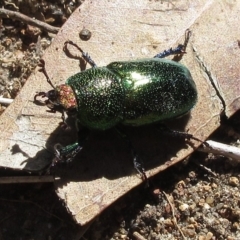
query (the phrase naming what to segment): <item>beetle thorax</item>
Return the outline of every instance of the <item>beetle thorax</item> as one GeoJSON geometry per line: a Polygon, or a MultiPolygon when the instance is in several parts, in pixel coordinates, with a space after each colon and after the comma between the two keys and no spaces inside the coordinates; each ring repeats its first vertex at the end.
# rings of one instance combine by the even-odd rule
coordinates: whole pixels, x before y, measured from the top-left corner
{"type": "Polygon", "coordinates": [[[69,85],[63,84],[56,87],[56,91],[58,92],[58,100],[59,102],[66,110],[76,108],[77,104],[76,99],[74,93],[72,89],[69,85]]]}

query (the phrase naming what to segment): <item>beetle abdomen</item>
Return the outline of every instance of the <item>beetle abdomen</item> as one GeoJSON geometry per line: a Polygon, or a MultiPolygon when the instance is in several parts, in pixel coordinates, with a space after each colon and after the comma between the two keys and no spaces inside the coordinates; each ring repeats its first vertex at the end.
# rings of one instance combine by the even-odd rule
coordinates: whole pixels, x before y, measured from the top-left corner
{"type": "Polygon", "coordinates": [[[123,124],[134,126],[138,126],[174,118],[182,115],[188,112],[195,104],[197,100],[197,92],[195,84],[188,69],[181,64],[170,60],[153,58],[149,59],[144,59],[135,61],[121,62],[115,62],[108,65],[107,67],[120,75],[125,91],[124,118],[123,124]]]}
{"type": "Polygon", "coordinates": [[[77,118],[80,123],[84,126],[90,129],[103,130],[110,128],[114,126],[123,119],[124,104],[125,94],[124,90],[121,84],[120,78],[105,67],[89,69],[70,77],[66,83],[72,87],[75,93],[77,101],[77,107],[78,113],[77,118]]]}

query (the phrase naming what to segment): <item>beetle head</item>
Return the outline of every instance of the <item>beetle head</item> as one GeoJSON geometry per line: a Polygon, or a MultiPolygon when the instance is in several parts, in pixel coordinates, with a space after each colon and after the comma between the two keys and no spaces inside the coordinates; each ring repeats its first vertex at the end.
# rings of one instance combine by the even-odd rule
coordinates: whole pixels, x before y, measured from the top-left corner
{"type": "Polygon", "coordinates": [[[56,88],[47,92],[40,92],[35,95],[34,99],[35,103],[39,104],[40,105],[45,105],[54,112],[57,111],[63,112],[62,111],[68,111],[76,108],[77,105],[75,96],[73,91],[71,87],[67,85],[63,84],[58,86],[56,88]],[[38,97],[47,98],[44,102],[37,99],[38,97]]]}
{"type": "Polygon", "coordinates": [[[72,89],[69,85],[63,84],[55,87],[52,83],[46,71],[45,67],[45,63],[43,59],[41,59],[39,63],[39,64],[40,69],[38,70],[44,74],[46,78],[48,83],[52,86],[53,89],[47,92],[40,92],[36,94],[34,98],[34,102],[39,105],[47,105],[51,110],[53,112],[59,111],[63,113],[63,111],[70,111],[76,109],[77,103],[76,104],[76,99],[74,93],[72,89]],[[44,102],[37,99],[38,97],[47,98],[44,102]]]}

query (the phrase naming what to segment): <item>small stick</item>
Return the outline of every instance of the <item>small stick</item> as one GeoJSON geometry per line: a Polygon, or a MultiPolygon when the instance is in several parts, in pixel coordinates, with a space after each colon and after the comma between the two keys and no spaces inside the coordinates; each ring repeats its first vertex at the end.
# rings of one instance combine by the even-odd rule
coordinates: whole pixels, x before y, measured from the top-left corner
{"type": "Polygon", "coordinates": [[[0,104],[9,105],[13,102],[13,99],[0,97],[0,104]]]}
{"type": "Polygon", "coordinates": [[[5,4],[8,5],[12,6],[13,7],[17,10],[19,10],[19,7],[18,7],[13,3],[5,1],[5,4]]]}
{"type": "Polygon", "coordinates": [[[42,207],[36,203],[31,201],[25,200],[18,200],[10,199],[0,198],[0,201],[14,202],[21,203],[28,203],[36,206],[44,212],[48,214],[49,215],[54,217],[62,222],[63,222],[63,219],[62,219],[56,215],[46,210],[42,207]]]}
{"type": "Polygon", "coordinates": [[[208,144],[203,147],[198,148],[197,150],[203,152],[216,154],[225,156],[226,157],[231,158],[239,162],[240,162],[240,148],[217,142],[210,140],[206,141],[206,143],[208,144]]]}
{"type": "Polygon", "coordinates": [[[177,227],[183,238],[183,239],[187,239],[186,238],[184,234],[177,223],[177,220],[176,220],[174,208],[167,194],[163,191],[163,193],[165,196],[171,208],[173,221],[176,227],[177,227]]]}
{"type": "Polygon", "coordinates": [[[206,171],[211,174],[215,177],[217,177],[217,174],[211,170],[212,169],[205,167],[207,166],[201,165],[203,164],[196,163],[198,166],[202,168],[206,171]]]}
{"type": "Polygon", "coordinates": [[[13,11],[2,8],[0,8],[0,17],[3,18],[3,17],[7,18],[16,19],[26,23],[30,25],[38,27],[48,32],[54,33],[57,34],[60,28],[52,26],[48,24],[43,22],[29,17],[25,15],[18,12],[13,11]]]}
{"type": "Polygon", "coordinates": [[[0,184],[5,184],[22,183],[39,183],[48,182],[52,182],[54,181],[54,177],[50,175],[46,175],[44,176],[23,176],[5,177],[0,177],[0,184]]]}

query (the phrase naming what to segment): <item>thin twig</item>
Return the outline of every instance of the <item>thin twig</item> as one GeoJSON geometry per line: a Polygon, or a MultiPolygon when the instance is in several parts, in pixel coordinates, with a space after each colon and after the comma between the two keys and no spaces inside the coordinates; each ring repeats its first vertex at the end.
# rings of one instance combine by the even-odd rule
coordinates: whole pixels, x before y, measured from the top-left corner
{"type": "Polygon", "coordinates": [[[22,176],[4,177],[0,177],[0,184],[5,184],[22,183],[35,183],[52,182],[54,181],[54,177],[50,175],[47,175],[43,176],[22,176]]]}
{"type": "Polygon", "coordinates": [[[215,177],[217,177],[217,174],[214,172],[209,168],[208,168],[205,166],[201,164],[196,162],[197,165],[202,168],[206,171],[211,174],[215,177]]]}
{"type": "Polygon", "coordinates": [[[12,6],[13,7],[17,10],[19,10],[19,7],[18,7],[13,3],[5,1],[5,4],[8,5],[12,6]]]}
{"type": "Polygon", "coordinates": [[[15,213],[13,214],[12,214],[4,218],[1,218],[0,223],[0,224],[7,220],[17,214],[15,213]]]}
{"type": "Polygon", "coordinates": [[[60,28],[52,26],[48,24],[43,22],[29,17],[25,15],[18,12],[9,10],[2,8],[0,8],[0,17],[3,17],[7,18],[16,19],[26,23],[30,25],[38,27],[48,32],[54,33],[57,34],[60,28]]]}
{"type": "Polygon", "coordinates": [[[32,204],[36,206],[44,212],[48,214],[49,215],[54,217],[62,222],[65,221],[56,215],[46,210],[42,207],[36,203],[29,200],[16,200],[10,199],[0,198],[0,201],[14,202],[21,203],[28,203],[32,204]]]}
{"type": "Polygon", "coordinates": [[[9,105],[13,102],[13,99],[0,97],[0,104],[9,105]]]}
{"type": "Polygon", "coordinates": [[[183,239],[187,239],[186,238],[184,234],[177,223],[177,220],[176,220],[174,208],[167,194],[163,191],[163,193],[165,196],[171,208],[173,221],[176,227],[177,227],[183,238],[183,239]]]}
{"type": "Polygon", "coordinates": [[[92,220],[86,224],[82,225],[84,226],[79,226],[78,231],[75,235],[73,239],[74,240],[79,240],[79,239],[83,240],[87,240],[89,238],[85,238],[84,235],[88,230],[92,224],[96,219],[94,219],[92,220]]]}
{"type": "Polygon", "coordinates": [[[203,147],[198,148],[198,151],[210,153],[221,155],[231,158],[239,162],[240,162],[240,148],[233,146],[229,146],[231,145],[224,144],[210,140],[206,141],[206,143],[208,144],[203,147]]]}

